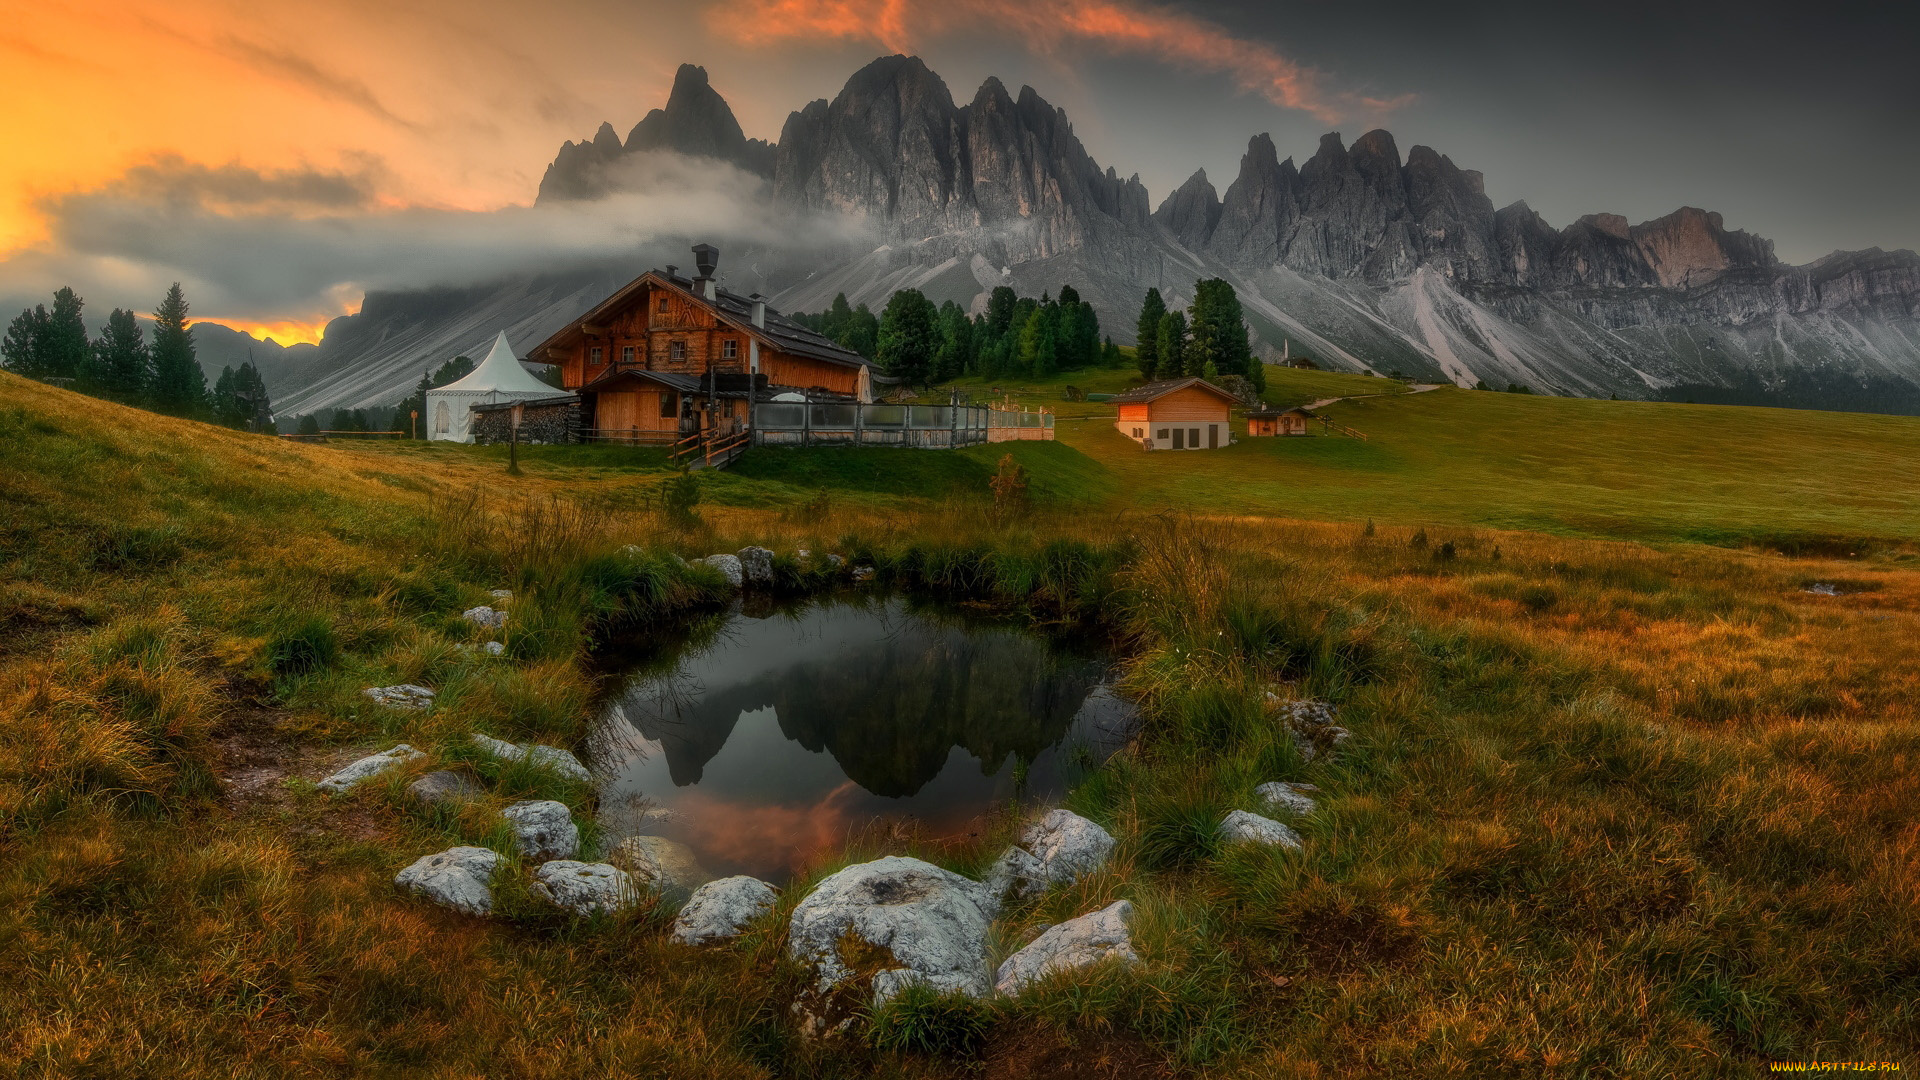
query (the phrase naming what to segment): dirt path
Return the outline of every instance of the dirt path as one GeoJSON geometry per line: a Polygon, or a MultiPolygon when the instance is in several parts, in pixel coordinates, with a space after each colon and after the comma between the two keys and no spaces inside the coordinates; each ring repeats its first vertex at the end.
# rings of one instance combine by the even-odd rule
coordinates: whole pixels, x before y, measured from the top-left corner
{"type": "MultiPolygon", "coordinates": [[[[1309,411],[1324,407],[1340,401],[1374,397],[1401,396],[1393,393],[1382,392],[1371,394],[1349,395],[1316,400],[1302,407],[1309,411]]],[[[1446,384],[1413,384],[1403,393],[1408,394],[1415,394],[1435,390],[1446,384]]]]}

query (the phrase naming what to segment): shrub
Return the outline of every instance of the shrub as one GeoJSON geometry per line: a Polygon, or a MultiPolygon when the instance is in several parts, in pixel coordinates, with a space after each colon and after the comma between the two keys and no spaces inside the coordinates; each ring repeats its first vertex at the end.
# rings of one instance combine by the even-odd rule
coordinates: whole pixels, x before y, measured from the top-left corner
{"type": "Polygon", "coordinates": [[[331,621],[320,613],[308,613],[290,618],[274,630],[266,644],[266,661],[270,670],[278,677],[298,676],[329,668],[338,660],[339,646],[331,621]]]}
{"type": "Polygon", "coordinates": [[[877,1049],[949,1057],[969,1054],[979,1046],[995,1019],[991,1005],[961,993],[941,994],[923,985],[912,985],[869,1014],[867,1040],[877,1049]]]}

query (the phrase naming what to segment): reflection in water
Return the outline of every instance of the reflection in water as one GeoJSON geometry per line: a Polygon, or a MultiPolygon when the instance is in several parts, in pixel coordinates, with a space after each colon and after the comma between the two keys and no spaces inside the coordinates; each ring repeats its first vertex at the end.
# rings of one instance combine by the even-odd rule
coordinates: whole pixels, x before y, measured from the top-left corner
{"type": "Polygon", "coordinates": [[[878,817],[912,815],[936,835],[955,835],[996,802],[1059,794],[1074,746],[1103,757],[1123,736],[1132,710],[1102,686],[1107,664],[1097,657],[1061,655],[1035,635],[913,613],[894,600],[822,602],[791,615],[731,617],[712,645],[682,656],[672,671],[634,679],[608,709],[589,747],[599,771],[612,777],[602,792],[603,820],[610,834],[655,833],[689,844],[715,874],[746,873],[779,880],[810,855],[836,846],[878,817]]]}

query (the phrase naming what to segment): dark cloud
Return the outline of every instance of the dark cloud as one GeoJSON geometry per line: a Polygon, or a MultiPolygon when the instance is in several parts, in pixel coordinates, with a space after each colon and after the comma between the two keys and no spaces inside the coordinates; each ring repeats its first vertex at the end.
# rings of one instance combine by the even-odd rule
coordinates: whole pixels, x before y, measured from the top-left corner
{"type": "Polygon", "coordinates": [[[227,35],[220,38],[213,46],[217,52],[271,78],[295,84],[316,95],[352,106],[380,119],[411,131],[421,131],[421,126],[394,113],[361,81],[325,70],[307,56],[295,51],[227,35]]]}

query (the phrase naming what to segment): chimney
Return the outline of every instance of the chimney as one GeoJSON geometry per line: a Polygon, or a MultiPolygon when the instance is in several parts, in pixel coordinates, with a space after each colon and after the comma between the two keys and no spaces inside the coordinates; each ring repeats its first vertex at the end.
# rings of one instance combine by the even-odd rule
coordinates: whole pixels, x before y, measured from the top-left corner
{"type": "Polygon", "coordinates": [[[749,298],[752,303],[752,323],[755,327],[764,329],[766,325],[767,298],[757,292],[752,294],[749,298]]]}
{"type": "Polygon", "coordinates": [[[677,278],[677,266],[673,264],[667,264],[665,268],[666,276],[671,280],[677,278]]]}
{"type": "Polygon", "coordinates": [[[714,279],[713,275],[718,263],[719,249],[709,244],[696,244],[691,249],[696,258],[697,274],[694,280],[697,290],[710,301],[717,299],[717,283],[714,279]]]}

